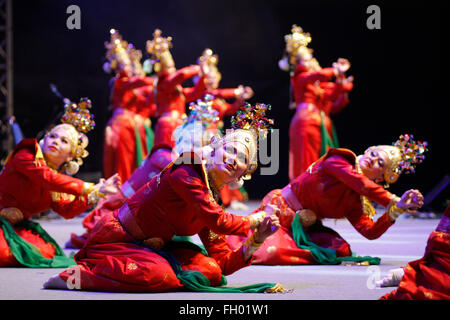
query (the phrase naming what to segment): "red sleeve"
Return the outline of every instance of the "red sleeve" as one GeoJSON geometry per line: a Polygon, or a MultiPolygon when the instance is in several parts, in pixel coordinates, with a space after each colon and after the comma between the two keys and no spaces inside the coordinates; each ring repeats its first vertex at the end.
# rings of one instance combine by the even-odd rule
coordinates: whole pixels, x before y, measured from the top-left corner
{"type": "Polygon", "coordinates": [[[48,167],[47,167],[42,159],[37,159],[35,153],[29,149],[25,148],[19,150],[11,160],[14,169],[26,176],[31,180],[31,183],[40,184],[46,189],[50,191],[65,193],[77,196],[81,195],[82,191],[83,191],[84,181],[62,174],[53,171],[48,167]]]}
{"type": "Polygon", "coordinates": [[[209,255],[216,260],[221,269],[223,274],[228,275],[233,273],[238,270],[251,264],[252,260],[245,261],[244,256],[242,250],[242,245],[239,249],[233,250],[231,249],[224,235],[217,234],[213,232],[208,228],[204,228],[199,234],[199,236],[207,251],[209,255]]]}
{"type": "Polygon", "coordinates": [[[57,202],[53,201],[51,206],[54,211],[66,219],[70,219],[75,217],[86,211],[90,206],[87,202],[87,196],[81,196],[74,199],[62,199],[57,202]]]}
{"type": "Polygon", "coordinates": [[[362,207],[356,208],[348,213],[347,216],[348,221],[352,224],[357,231],[366,238],[370,240],[377,239],[393,224],[386,213],[380,217],[379,217],[375,223],[372,218],[368,216],[362,211],[362,207]]]}
{"type": "Polygon", "coordinates": [[[135,89],[140,87],[147,86],[152,86],[154,83],[155,79],[151,77],[121,77],[116,80],[115,85],[116,90],[118,90],[122,92],[135,89]]]}
{"type": "Polygon", "coordinates": [[[339,155],[332,155],[325,159],[322,164],[323,169],[329,174],[335,177],[351,189],[359,194],[367,197],[371,200],[385,207],[388,206],[392,199],[393,195],[382,187],[366,177],[362,174],[357,172],[351,163],[345,158],[339,155]]]}
{"type": "Polygon", "coordinates": [[[168,180],[173,189],[177,192],[187,205],[192,206],[197,213],[197,218],[207,227],[217,234],[231,234],[245,236],[250,229],[250,222],[248,218],[234,215],[223,210],[211,196],[207,187],[197,172],[190,166],[184,165],[175,169],[168,178],[168,180]]]}
{"type": "Polygon", "coordinates": [[[333,68],[324,68],[317,71],[313,71],[303,72],[299,74],[299,78],[303,81],[309,83],[317,81],[327,81],[336,74],[333,68]]]}
{"type": "Polygon", "coordinates": [[[237,98],[236,93],[237,88],[222,88],[218,89],[215,89],[209,90],[206,92],[217,98],[228,99],[233,99],[237,98]]]}
{"type": "Polygon", "coordinates": [[[206,87],[204,79],[206,78],[203,75],[195,85],[194,87],[183,87],[182,89],[184,96],[185,94],[186,102],[190,102],[203,98],[206,93],[206,87]]]}
{"type": "Polygon", "coordinates": [[[166,80],[169,85],[174,86],[180,84],[181,84],[188,79],[189,79],[200,73],[200,67],[197,65],[192,65],[179,69],[172,74],[169,75],[166,80]]]}

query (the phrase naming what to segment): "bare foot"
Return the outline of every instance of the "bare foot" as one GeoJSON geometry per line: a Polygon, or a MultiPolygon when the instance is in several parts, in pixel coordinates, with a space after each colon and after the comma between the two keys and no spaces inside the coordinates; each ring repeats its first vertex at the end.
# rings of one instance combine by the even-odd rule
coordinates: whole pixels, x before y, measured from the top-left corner
{"type": "Polygon", "coordinates": [[[57,275],[50,277],[43,285],[44,289],[68,289],[67,284],[59,275],[57,275]]]}

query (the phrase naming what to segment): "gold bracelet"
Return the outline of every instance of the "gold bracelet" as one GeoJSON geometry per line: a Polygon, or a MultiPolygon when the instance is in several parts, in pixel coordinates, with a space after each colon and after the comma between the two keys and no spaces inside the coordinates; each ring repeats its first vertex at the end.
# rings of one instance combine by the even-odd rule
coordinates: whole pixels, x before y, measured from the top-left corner
{"type": "Polygon", "coordinates": [[[400,200],[401,199],[396,196],[394,196],[389,206],[387,213],[389,217],[393,220],[396,220],[405,210],[398,207],[397,208],[397,204],[400,200]]]}
{"type": "Polygon", "coordinates": [[[250,224],[250,229],[253,230],[257,228],[266,216],[266,212],[262,210],[254,214],[249,216],[250,224]]]}

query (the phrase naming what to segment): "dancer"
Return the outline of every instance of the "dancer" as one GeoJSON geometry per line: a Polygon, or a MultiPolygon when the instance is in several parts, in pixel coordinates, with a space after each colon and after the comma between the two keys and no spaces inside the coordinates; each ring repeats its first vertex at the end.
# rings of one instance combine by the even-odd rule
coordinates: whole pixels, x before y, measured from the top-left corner
{"type": "Polygon", "coordinates": [[[153,146],[153,134],[150,117],[154,115],[156,108],[153,102],[153,86],[155,79],[145,75],[140,62],[142,55],[141,50],[136,50],[132,44],[128,44],[114,28],[110,30],[111,37],[110,42],[106,42],[105,46],[107,50],[106,57],[108,61],[104,65],[105,72],[115,71],[115,76],[111,81],[112,85],[111,92],[111,107],[113,114],[105,129],[105,138],[103,154],[103,174],[106,179],[117,172],[123,181],[127,180],[132,173],[141,163],[153,146]]]}
{"type": "Polygon", "coordinates": [[[235,216],[224,211],[217,203],[218,191],[224,185],[250,176],[257,167],[257,130],[247,130],[268,125],[264,116],[265,105],[257,105],[252,111],[251,122],[238,120],[234,131],[221,138],[216,138],[201,155],[194,152],[184,153],[139,190],[118,210],[101,218],[90,234],[86,244],[75,256],[78,266],[75,270],[77,283],[72,287],[72,270],[67,270],[51,278],[44,284],[45,288],[73,288],[86,290],[142,292],[159,292],[185,289],[201,291],[249,292],[277,291],[282,288],[273,284],[255,285],[239,288],[217,288],[226,283],[222,274],[230,274],[250,264],[253,252],[269,234],[273,234],[279,226],[275,208],[270,207],[250,217],[235,216]],[[231,250],[226,243],[225,234],[245,234],[250,230],[257,230],[238,250],[231,250]],[[198,234],[209,256],[203,254],[189,242],[172,241],[173,236],[189,236],[198,234]]]}
{"type": "Polygon", "coordinates": [[[173,150],[169,144],[159,144],[155,145],[152,151],[139,168],[136,169],[128,180],[124,182],[120,192],[106,197],[100,200],[96,207],[84,218],[82,223],[85,231],[81,236],[72,232],[70,240],[66,243],[66,247],[71,248],[82,248],[95,224],[101,217],[118,209],[125,203],[126,199],[135,194],[138,189],[144,185],[163,170],[168,164],[184,152],[190,152],[194,150],[198,150],[209,143],[211,139],[211,132],[208,128],[215,125],[219,121],[218,112],[213,107],[213,97],[207,94],[203,100],[199,100],[195,103],[192,102],[189,107],[190,112],[189,117],[183,119],[184,123],[177,128],[173,134],[175,141],[175,146],[173,150]]]}
{"type": "Polygon", "coordinates": [[[36,139],[23,139],[14,149],[9,156],[0,177],[0,266],[53,267],[64,267],[74,264],[74,260],[67,257],[55,241],[36,223],[29,220],[32,216],[46,210],[50,209],[67,219],[75,217],[95,205],[99,198],[117,192],[120,187],[120,178],[116,175],[105,181],[103,179],[95,185],[69,176],[63,173],[71,175],[76,173],[88,153],[86,149],[89,140],[85,135],[95,124],[89,111],[92,103],[84,97],[79,104],[69,104],[65,106],[65,112],[61,120],[63,123],[56,126],[38,143],[36,139]]]}
{"type": "Polygon", "coordinates": [[[291,34],[285,36],[286,45],[285,56],[279,63],[281,70],[290,71],[292,92],[295,102],[296,112],[291,122],[289,133],[290,140],[289,163],[289,179],[293,180],[302,173],[330,147],[338,147],[337,140],[330,117],[328,112],[338,112],[349,102],[345,94],[352,90],[352,78],[346,78],[345,73],[350,67],[348,60],[340,58],[334,63],[332,68],[322,68],[312,54],[312,49],[307,47],[311,40],[310,34],[303,32],[302,28],[294,25],[291,34]],[[333,77],[337,78],[336,82],[329,82],[333,77]],[[332,109],[333,104],[337,106],[332,109]]]}
{"type": "MultiPolygon", "coordinates": [[[[214,96],[213,104],[213,108],[217,110],[219,114],[219,122],[210,124],[208,128],[212,135],[216,135],[217,131],[223,129],[223,118],[234,114],[244,105],[245,101],[251,98],[254,94],[252,89],[248,86],[239,85],[238,88],[219,88],[219,84],[222,76],[217,67],[218,61],[218,56],[211,49],[207,48],[203,52],[197,61],[198,64],[201,68],[201,74],[193,78],[195,83],[204,76],[206,94],[210,94],[214,96]],[[226,102],[226,99],[234,99],[233,103],[226,102]]],[[[223,205],[233,210],[248,210],[248,208],[243,202],[249,198],[244,188],[236,189],[230,189],[227,184],[220,192],[223,205]]]]}
{"type": "Polygon", "coordinates": [[[172,47],[172,37],[163,38],[161,29],[156,29],[153,34],[153,40],[147,42],[146,48],[151,57],[152,70],[157,74],[157,79],[154,85],[154,101],[156,105],[156,115],[158,118],[155,129],[155,145],[160,144],[169,145],[173,149],[174,143],[172,136],[174,129],[182,124],[182,119],[185,114],[186,103],[200,99],[204,90],[204,81],[199,81],[199,85],[192,88],[186,88],[181,86],[184,82],[200,73],[200,68],[197,64],[189,66],[176,70],[175,63],[169,49],[172,47]]]}
{"type": "Polygon", "coordinates": [[[446,209],[435,231],[430,234],[424,256],[420,259],[408,263],[406,267],[394,271],[398,279],[395,285],[392,282],[392,278],[383,279],[383,283],[390,282],[390,285],[380,285],[383,286],[398,286],[396,289],[380,298],[382,300],[450,300],[450,204],[446,209]]]}
{"type": "MultiPolygon", "coordinates": [[[[378,238],[394,224],[399,215],[404,212],[413,213],[423,205],[423,196],[418,190],[412,189],[405,192],[400,199],[377,183],[393,184],[402,173],[414,172],[414,166],[425,158],[423,154],[426,150],[426,143],[415,142],[411,135],[402,135],[393,146],[381,145],[368,148],[363,155],[357,156],[350,150],[332,148],[302,174],[282,189],[274,189],[266,195],[258,210],[263,210],[267,204],[274,205],[280,209],[280,230],[266,241],[254,255],[254,264],[282,265],[299,264],[338,264],[342,261],[352,261],[379,264],[379,258],[363,257],[353,257],[349,244],[335,231],[322,225],[321,220],[325,218],[346,218],[361,235],[371,240],[378,238]],[[375,210],[370,201],[373,201],[387,208],[386,212],[374,222],[373,218],[375,210]]],[[[229,241],[232,246],[236,246],[243,240],[230,236],[229,241]]]]}

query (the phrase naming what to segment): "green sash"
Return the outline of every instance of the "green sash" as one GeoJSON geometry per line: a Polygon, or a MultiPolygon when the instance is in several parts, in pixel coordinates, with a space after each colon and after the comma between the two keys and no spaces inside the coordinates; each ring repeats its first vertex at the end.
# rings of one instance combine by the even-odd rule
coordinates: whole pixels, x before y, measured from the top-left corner
{"type": "Polygon", "coordinates": [[[346,261],[351,262],[361,262],[366,261],[370,264],[376,265],[380,264],[380,258],[377,257],[363,256],[336,257],[336,249],[320,247],[312,241],[310,237],[304,230],[301,224],[300,219],[298,215],[296,215],[291,225],[292,228],[293,238],[295,242],[299,248],[309,250],[314,259],[318,264],[329,265],[336,265],[346,261]]]}
{"type": "MultiPolygon", "coordinates": [[[[189,290],[197,292],[211,292],[234,293],[261,293],[276,286],[276,283],[261,283],[238,287],[224,287],[227,283],[226,277],[222,275],[221,283],[219,287],[212,287],[207,277],[198,271],[190,270],[182,270],[181,264],[179,262],[172,254],[165,250],[163,251],[157,251],[157,253],[166,259],[172,267],[180,282],[189,290]]],[[[175,237],[172,241],[168,243],[166,249],[179,248],[188,248],[199,252],[207,256],[209,255],[203,246],[199,246],[191,241],[187,238],[175,237]]]]}
{"type": "Polygon", "coordinates": [[[334,125],[332,125],[332,139],[330,136],[327,129],[326,128],[323,119],[323,112],[322,110],[320,114],[321,120],[321,128],[320,126],[321,134],[321,145],[320,156],[323,156],[328,151],[328,147],[333,148],[339,148],[339,142],[338,144],[337,134],[334,125]]]}
{"type": "Polygon", "coordinates": [[[25,219],[21,224],[23,226],[27,229],[31,230],[38,234],[43,240],[53,245],[55,249],[55,255],[53,259],[48,259],[42,256],[38,248],[34,245],[29,243],[20,237],[8,221],[1,217],[0,218],[0,222],[4,235],[5,239],[8,244],[13,255],[20,264],[27,267],[36,268],[63,268],[72,266],[76,264],[73,258],[73,256],[67,257],[63,251],[53,238],[37,223],[25,219]]]}
{"type": "MultiPolygon", "coordinates": [[[[144,155],[141,137],[139,130],[135,122],[134,123],[135,134],[136,152],[136,168],[140,167],[141,164],[144,159],[144,155]]],[[[154,141],[154,133],[150,126],[144,122],[144,126],[146,134],[146,142],[147,152],[150,153],[151,149],[152,149],[154,141]]]]}

